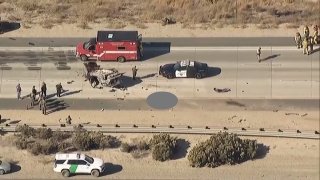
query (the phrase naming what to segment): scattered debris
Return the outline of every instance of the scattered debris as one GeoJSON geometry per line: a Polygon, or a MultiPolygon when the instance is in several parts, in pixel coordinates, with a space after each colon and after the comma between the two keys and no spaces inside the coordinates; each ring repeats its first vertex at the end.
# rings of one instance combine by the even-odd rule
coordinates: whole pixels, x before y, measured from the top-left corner
{"type": "Polygon", "coordinates": [[[299,115],[299,113],[285,113],[285,115],[299,115]]]}
{"type": "Polygon", "coordinates": [[[273,112],[278,112],[280,110],[273,110],[273,112]]]}
{"type": "Polygon", "coordinates": [[[99,111],[104,111],[104,108],[103,108],[99,111]]]}
{"type": "Polygon", "coordinates": [[[124,98],[117,98],[117,100],[124,100],[124,98]]]}
{"type": "Polygon", "coordinates": [[[214,91],[219,93],[223,93],[231,91],[231,89],[227,88],[220,89],[218,88],[214,88],[214,91]]]}
{"type": "Polygon", "coordinates": [[[111,90],[108,91],[110,92],[115,92],[116,90],[115,89],[111,89],[111,90]]]}
{"type": "Polygon", "coordinates": [[[306,114],[301,115],[301,117],[307,116],[308,114],[309,113],[304,113],[306,114]]]}
{"type": "Polygon", "coordinates": [[[228,120],[232,120],[234,118],[238,116],[235,115],[229,118],[228,119],[228,120]]]}

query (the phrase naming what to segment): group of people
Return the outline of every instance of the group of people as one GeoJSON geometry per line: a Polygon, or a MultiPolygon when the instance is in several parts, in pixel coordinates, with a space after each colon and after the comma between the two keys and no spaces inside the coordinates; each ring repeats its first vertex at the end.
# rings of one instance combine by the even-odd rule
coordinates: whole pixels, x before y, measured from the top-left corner
{"type": "MultiPolygon", "coordinates": [[[[46,104],[47,92],[47,87],[45,82],[43,82],[41,86],[41,91],[39,94],[39,98],[37,99],[36,97],[38,93],[35,87],[36,86],[33,86],[30,94],[31,102],[31,104],[29,105],[33,106],[37,103],[35,102],[38,101],[39,107],[43,114],[46,114],[46,110],[47,108],[46,104]]],[[[62,94],[63,90],[61,83],[60,83],[56,85],[56,93],[57,97],[61,97],[61,92],[62,94]]],[[[17,98],[18,100],[22,100],[21,94],[22,90],[20,83],[18,83],[17,87],[16,85],[17,98]]]]}
{"type": "Polygon", "coordinates": [[[314,31],[313,35],[311,37],[310,34],[309,27],[307,26],[304,27],[303,34],[303,38],[298,31],[296,34],[295,39],[296,44],[298,49],[303,48],[303,54],[307,54],[308,55],[312,53],[313,49],[313,45],[319,44],[320,43],[319,34],[319,27],[320,26],[316,25],[313,27],[314,31]]]}

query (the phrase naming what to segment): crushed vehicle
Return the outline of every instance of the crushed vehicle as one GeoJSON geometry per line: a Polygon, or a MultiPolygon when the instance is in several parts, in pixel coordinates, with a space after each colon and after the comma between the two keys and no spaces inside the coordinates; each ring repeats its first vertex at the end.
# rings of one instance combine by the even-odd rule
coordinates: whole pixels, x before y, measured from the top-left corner
{"type": "Polygon", "coordinates": [[[208,70],[208,65],[205,63],[203,63],[195,61],[183,60],[185,61],[179,61],[175,63],[167,64],[160,66],[159,71],[159,75],[161,75],[169,79],[176,78],[182,78],[180,77],[187,78],[195,78],[200,79],[207,76],[208,70]]]}
{"type": "Polygon", "coordinates": [[[68,177],[72,174],[84,174],[82,173],[90,174],[93,176],[98,177],[103,173],[105,169],[105,165],[102,159],[97,158],[93,158],[87,155],[79,153],[70,153],[68,154],[57,154],[55,155],[54,168],[53,167],[54,172],[59,172],[60,174],[61,172],[64,177],[68,177]]]}
{"type": "Polygon", "coordinates": [[[11,166],[9,162],[7,162],[0,160],[0,175],[2,175],[10,172],[11,170],[11,166]]]}
{"type": "Polygon", "coordinates": [[[83,76],[89,81],[90,85],[94,88],[100,84],[103,86],[110,87],[114,87],[120,85],[120,77],[122,77],[124,73],[120,73],[119,71],[114,68],[108,69],[104,69],[99,66],[96,62],[87,62],[89,63],[84,63],[84,67],[85,65],[83,76]]]}
{"type": "Polygon", "coordinates": [[[140,60],[142,57],[142,38],[141,33],[139,36],[137,31],[98,31],[96,38],[92,38],[88,41],[83,43],[79,43],[76,47],[76,56],[80,58],[83,61],[93,60],[100,61],[108,61],[115,60],[119,62],[124,62],[128,60],[140,60]]]}

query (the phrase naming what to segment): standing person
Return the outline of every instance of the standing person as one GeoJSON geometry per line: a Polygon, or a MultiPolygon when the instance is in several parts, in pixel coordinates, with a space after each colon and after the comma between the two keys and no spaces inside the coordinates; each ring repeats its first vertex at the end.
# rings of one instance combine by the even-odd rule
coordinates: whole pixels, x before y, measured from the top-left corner
{"type": "Polygon", "coordinates": [[[309,30],[308,26],[305,26],[304,29],[304,38],[309,38],[309,30]]]}
{"type": "Polygon", "coordinates": [[[32,87],[31,96],[31,106],[35,106],[34,105],[36,99],[37,89],[36,91],[35,86],[32,87]]]}
{"type": "Polygon", "coordinates": [[[299,32],[297,32],[295,37],[295,41],[298,49],[302,48],[302,40],[301,36],[299,32]]]}
{"type": "Polygon", "coordinates": [[[318,40],[319,35],[318,28],[319,30],[318,25],[315,25],[314,28],[313,38],[313,42],[314,44],[318,44],[319,42],[319,38],[318,40]]]}
{"type": "Polygon", "coordinates": [[[22,92],[21,87],[19,82],[18,85],[16,87],[17,95],[17,99],[20,100],[21,98],[21,90],[22,92]]]}
{"type": "Polygon", "coordinates": [[[41,88],[41,96],[42,96],[46,97],[46,93],[47,89],[45,82],[43,82],[41,88]]]}
{"type": "Polygon", "coordinates": [[[63,89],[61,83],[57,84],[56,87],[57,97],[61,97],[61,93],[63,89]]]}
{"type": "Polygon", "coordinates": [[[137,71],[138,70],[135,65],[132,69],[132,77],[134,81],[136,79],[137,71]]]}
{"type": "Polygon", "coordinates": [[[257,53],[256,51],[258,61],[261,62],[261,58],[260,60],[261,54],[261,48],[260,46],[257,50],[257,53]]]}
{"type": "Polygon", "coordinates": [[[39,104],[39,108],[45,116],[46,114],[46,108],[47,110],[46,101],[46,97],[41,95],[40,99],[41,97],[39,104]]]}
{"type": "Polygon", "coordinates": [[[307,38],[304,38],[302,45],[303,43],[303,54],[308,54],[309,56],[308,46],[308,42],[307,38]]]}

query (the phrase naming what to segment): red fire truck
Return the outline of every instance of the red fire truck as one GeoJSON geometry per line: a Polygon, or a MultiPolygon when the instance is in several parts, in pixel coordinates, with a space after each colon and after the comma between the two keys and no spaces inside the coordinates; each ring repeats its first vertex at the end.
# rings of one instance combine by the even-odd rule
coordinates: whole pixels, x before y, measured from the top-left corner
{"type": "Polygon", "coordinates": [[[116,60],[119,62],[124,62],[128,60],[140,60],[142,56],[142,36],[138,35],[138,31],[98,31],[96,38],[93,38],[88,41],[84,43],[79,43],[76,48],[76,56],[79,57],[83,61],[94,60],[99,61],[103,61],[116,60]]]}

